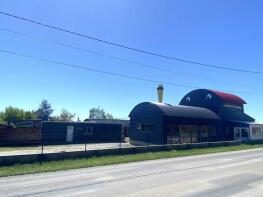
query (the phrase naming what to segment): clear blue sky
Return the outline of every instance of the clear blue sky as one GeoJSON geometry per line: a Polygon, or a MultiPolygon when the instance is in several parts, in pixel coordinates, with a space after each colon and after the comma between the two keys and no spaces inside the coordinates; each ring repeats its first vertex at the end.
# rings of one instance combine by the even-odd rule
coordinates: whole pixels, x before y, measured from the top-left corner
{"type": "MultiPolygon", "coordinates": [[[[142,49],[177,57],[213,64],[238,68],[263,71],[262,64],[263,38],[262,13],[263,1],[255,1],[225,0],[219,1],[212,0],[201,1],[189,0],[185,1],[143,0],[95,0],[91,1],[81,0],[70,1],[58,0],[29,0],[25,1],[17,0],[0,0],[0,10],[103,39],[142,49]]],[[[8,50],[80,65],[112,72],[146,78],[212,89],[231,90],[248,93],[237,94],[247,101],[245,108],[246,112],[254,117],[259,121],[263,121],[263,90],[262,83],[263,75],[256,75],[211,69],[190,64],[172,61],[133,52],[45,28],[0,15],[0,28],[6,28],[31,35],[33,39],[31,39],[0,30],[0,48],[8,50]],[[215,82],[154,70],[131,64],[55,45],[49,42],[50,40],[72,45],[107,54],[190,74],[222,80],[222,83],[215,82]]],[[[140,102],[147,101],[156,101],[156,88],[157,84],[120,78],[61,66],[8,55],[0,53],[0,63],[1,73],[0,110],[10,105],[32,110],[37,108],[42,99],[48,99],[52,104],[57,115],[63,107],[73,112],[82,119],[88,116],[88,112],[91,107],[100,106],[117,117],[127,117],[131,109],[140,102]]],[[[181,98],[192,89],[165,85],[164,102],[177,105],[181,98]]]]}

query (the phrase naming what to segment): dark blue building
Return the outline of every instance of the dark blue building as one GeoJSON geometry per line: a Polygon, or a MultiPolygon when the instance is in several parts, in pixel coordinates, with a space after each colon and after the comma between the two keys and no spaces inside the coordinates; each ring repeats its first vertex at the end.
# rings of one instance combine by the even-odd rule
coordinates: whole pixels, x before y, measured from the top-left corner
{"type": "Polygon", "coordinates": [[[103,122],[74,122],[52,121],[47,121],[42,123],[42,133],[41,131],[42,139],[42,144],[60,144],[93,143],[102,143],[115,142],[119,142],[124,139],[123,129],[123,125],[119,123],[103,122]]]}
{"type": "Polygon", "coordinates": [[[241,98],[235,95],[217,91],[203,89],[199,89],[191,92],[184,96],[179,105],[175,106],[167,104],[146,102],[138,104],[130,113],[130,127],[129,134],[131,144],[143,144],[147,143],[152,144],[181,143],[188,143],[210,141],[230,140],[241,139],[248,139],[249,135],[249,123],[256,121],[251,117],[244,113],[244,105],[246,102],[241,98]]]}

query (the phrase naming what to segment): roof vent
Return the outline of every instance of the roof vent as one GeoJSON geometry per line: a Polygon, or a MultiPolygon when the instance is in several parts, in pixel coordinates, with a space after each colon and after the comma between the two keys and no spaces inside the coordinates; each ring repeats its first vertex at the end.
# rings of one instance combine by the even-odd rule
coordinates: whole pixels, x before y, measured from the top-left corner
{"type": "Polygon", "coordinates": [[[158,102],[161,103],[163,102],[163,88],[164,90],[163,85],[160,84],[157,88],[158,102]]]}

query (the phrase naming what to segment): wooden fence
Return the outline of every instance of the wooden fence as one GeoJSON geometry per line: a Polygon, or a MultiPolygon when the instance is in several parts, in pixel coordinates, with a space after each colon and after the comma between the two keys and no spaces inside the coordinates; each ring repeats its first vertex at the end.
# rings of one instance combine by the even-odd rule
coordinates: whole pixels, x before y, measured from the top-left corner
{"type": "Polygon", "coordinates": [[[32,145],[36,145],[40,144],[41,140],[41,128],[26,127],[24,128],[0,128],[0,146],[13,146],[32,145]]]}

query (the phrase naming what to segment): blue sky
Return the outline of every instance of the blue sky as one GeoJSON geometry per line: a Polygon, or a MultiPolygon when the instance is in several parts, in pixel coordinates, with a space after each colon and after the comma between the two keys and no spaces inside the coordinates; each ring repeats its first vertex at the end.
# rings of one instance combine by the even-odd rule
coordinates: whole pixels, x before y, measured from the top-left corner
{"type": "MultiPolygon", "coordinates": [[[[33,0],[22,1],[18,0],[0,0],[0,10],[99,38],[133,47],[181,58],[190,59],[201,62],[243,69],[262,71],[263,31],[262,22],[263,14],[261,9],[263,5],[262,1],[246,1],[234,0],[230,1],[192,0],[183,1],[165,0],[128,0],[95,0],[91,1],[81,0],[70,1],[56,0],[37,1],[33,0]]],[[[262,105],[263,95],[262,79],[263,75],[252,74],[213,69],[186,63],[178,62],[129,51],[31,24],[0,15],[0,27],[24,33],[31,36],[27,37],[0,30],[0,49],[12,51],[102,70],[151,79],[211,89],[235,91],[249,103],[245,106],[245,111],[259,121],[263,121],[262,105]],[[59,42],[118,57],[124,58],[159,67],[202,77],[215,78],[217,82],[155,70],[132,64],[56,45],[54,42],[59,42]]],[[[0,64],[1,72],[0,111],[10,105],[32,110],[37,108],[42,99],[48,99],[55,109],[55,114],[59,113],[61,108],[65,108],[77,114],[81,119],[86,118],[91,107],[100,106],[110,113],[119,118],[126,118],[133,107],[137,104],[144,101],[156,101],[156,88],[157,84],[153,83],[120,78],[103,74],[69,68],[58,65],[22,58],[0,53],[0,64]]],[[[180,87],[165,85],[164,102],[174,104],[178,104],[181,98],[193,88],[180,87]]]]}

